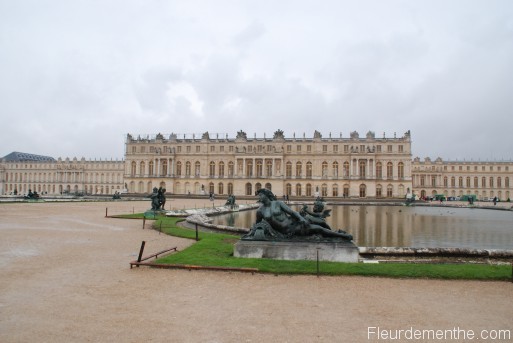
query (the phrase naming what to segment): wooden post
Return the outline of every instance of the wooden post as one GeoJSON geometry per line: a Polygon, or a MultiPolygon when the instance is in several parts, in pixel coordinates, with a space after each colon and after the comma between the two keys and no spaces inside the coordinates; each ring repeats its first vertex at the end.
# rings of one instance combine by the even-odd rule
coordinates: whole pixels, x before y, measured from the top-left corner
{"type": "Polygon", "coordinates": [[[143,217],[143,225],[142,227],[144,230],[145,226],[145,217],[143,217]]]}
{"type": "Polygon", "coordinates": [[[196,234],[196,241],[198,241],[199,240],[198,235],[198,224],[195,224],[196,234]]]}
{"type": "Polygon", "coordinates": [[[319,277],[319,249],[317,249],[317,277],[319,277]]]}
{"type": "Polygon", "coordinates": [[[105,215],[106,218],[108,215],[108,208],[106,208],[105,215]]]}
{"type": "Polygon", "coordinates": [[[144,242],[143,240],[141,245],[139,254],[137,262],[141,262],[142,256],[144,250],[145,244],[145,240],[144,242]]]}

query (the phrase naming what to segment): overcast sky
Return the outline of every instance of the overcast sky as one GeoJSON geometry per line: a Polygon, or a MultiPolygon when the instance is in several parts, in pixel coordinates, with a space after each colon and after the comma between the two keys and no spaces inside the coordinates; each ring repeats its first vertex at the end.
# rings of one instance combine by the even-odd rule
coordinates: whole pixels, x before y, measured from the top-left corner
{"type": "Polygon", "coordinates": [[[0,157],[16,151],[59,157],[123,159],[126,134],[199,134],[206,132],[234,138],[240,129],[251,137],[270,137],[279,128],[289,137],[295,135],[311,137],[316,129],[324,136],[348,137],[351,131],[358,131],[361,137],[371,130],[379,137],[401,136],[411,129],[413,157],[441,157],[447,160],[513,160],[513,0],[346,1],[256,1],[72,0],[0,0],[0,157]]]}

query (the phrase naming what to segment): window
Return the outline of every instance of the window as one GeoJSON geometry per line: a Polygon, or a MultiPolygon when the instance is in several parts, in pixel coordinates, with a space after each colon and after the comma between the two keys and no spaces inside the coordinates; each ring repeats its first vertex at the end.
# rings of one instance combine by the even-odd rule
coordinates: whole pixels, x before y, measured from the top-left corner
{"type": "Polygon", "coordinates": [[[191,146],[187,146],[186,148],[186,152],[189,153],[191,152],[191,146]]]}
{"type": "Polygon", "coordinates": [[[196,153],[200,153],[201,151],[201,147],[200,146],[196,146],[196,153]]]}
{"type": "Polygon", "coordinates": [[[327,145],[323,145],[322,148],[323,153],[327,153],[328,149],[328,146],[327,145]]]}
{"type": "Polygon", "coordinates": [[[389,153],[393,152],[393,148],[392,145],[388,145],[387,148],[387,152],[389,153]]]}
{"type": "Polygon", "coordinates": [[[365,145],[360,145],[360,153],[365,153],[365,145]]]}
{"type": "Polygon", "coordinates": [[[325,178],[328,176],[328,164],[325,160],[322,164],[322,177],[325,178]]]}
{"type": "Polygon", "coordinates": [[[301,145],[297,145],[297,152],[301,152],[301,145]]]}
{"type": "Polygon", "coordinates": [[[286,165],[286,177],[290,178],[291,176],[292,178],[292,164],[291,162],[287,162],[286,165]]]}
{"type": "Polygon", "coordinates": [[[403,153],[404,152],[403,149],[403,145],[399,145],[398,148],[399,153],[403,153]]]}
{"type": "Polygon", "coordinates": [[[333,145],[333,151],[334,153],[338,153],[338,145],[333,145]]]}
{"type": "Polygon", "coordinates": [[[301,177],[302,175],[302,164],[301,162],[297,162],[296,165],[296,177],[301,177]]]}
{"type": "Polygon", "coordinates": [[[376,165],[376,178],[381,178],[383,177],[382,170],[382,164],[381,162],[377,162],[376,165]]]}
{"type": "Polygon", "coordinates": [[[224,146],[220,146],[220,152],[224,152],[224,146]]]}
{"type": "Polygon", "coordinates": [[[312,164],[311,162],[307,162],[306,167],[306,176],[307,178],[311,178],[312,176],[312,164]]]}
{"type": "Polygon", "coordinates": [[[182,149],[182,147],[180,146],[177,147],[177,152],[180,153],[181,153],[182,149]]]}
{"type": "Polygon", "coordinates": [[[215,152],[215,146],[210,146],[210,152],[215,152]]]}
{"type": "Polygon", "coordinates": [[[291,145],[287,145],[287,149],[286,147],[287,153],[291,153],[292,147],[291,145]]]}
{"type": "Polygon", "coordinates": [[[393,177],[393,164],[392,162],[388,162],[387,165],[387,177],[388,179],[392,179],[393,177]]]}
{"type": "Polygon", "coordinates": [[[344,145],[344,153],[348,153],[349,151],[349,146],[348,145],[344,145]]]}
{"type": "Polygon", "coordinates": [[[211,161],[209,167],[209,173],[210,177],[214,177],[215,175],[215,171],[216,167],[215,162],[211,161]]]}
{"type": "Polygon", "coordinates": [[[432,187],[436,187],[436,176],[432,175],[434,176],[431,176],[431,185],[432,187]]]}
{"type": "Polygon", "coordinates": [[[307,152],[309,152],[309,154],[312,150],[312,149],[311,145],[307,145],[307,152]]]}
{"type": "Polygon", "coordinates": [[[400,179],[404,179],[404,164],[403,162],[399,162],[398,165],[398,176],[400,179]]]}
{"type": "Polygon", "coordinates": [[[379,153],[383,152],[382,151],[381,145],[377,145],[376,147],[376,151],[379,153]]]}
{"type": "Polygon", "coordinates": [[[266,160],[266,175],[267,177],[271,177],[273,173],[272,174],[273,165],[272,160],[266,160]]]}

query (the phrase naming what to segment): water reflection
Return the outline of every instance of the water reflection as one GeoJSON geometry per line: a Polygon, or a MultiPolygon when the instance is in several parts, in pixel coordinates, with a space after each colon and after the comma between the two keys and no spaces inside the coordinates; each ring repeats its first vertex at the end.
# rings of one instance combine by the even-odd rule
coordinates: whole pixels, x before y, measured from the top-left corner
{"type": "MultiPolygon", "coordinates": [[[[332,209],[331,216],[326,219],[333,229],[344,229],[353,235],[355,243],[359,246],[445,247],[451,247],[485,249],[513,249],[513,213],[506,211],[501,211],[465,208],[385,206],[345,205],[327,206],[332,209]]],[[[256,222],[256,211],[233,213],[216,217],[213,222],[217,224],[249,228],[256,222]]]]}

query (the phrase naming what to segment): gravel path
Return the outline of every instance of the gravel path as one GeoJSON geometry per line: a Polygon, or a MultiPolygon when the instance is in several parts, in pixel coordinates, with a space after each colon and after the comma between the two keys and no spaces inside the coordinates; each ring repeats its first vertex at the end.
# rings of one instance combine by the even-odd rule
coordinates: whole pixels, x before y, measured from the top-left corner
{"type": "MultiPolygon", "coordinates": [[[[105,208],[112,214],[141,212],[149,208],[149,201],[141,202],[0,204],[0,342],[355,342],[377,342],[377,334],[371,334],[368,341],[369,327],[379,327],[383,330],[454,330],[473,330],[477,335],[483,330],[513,330],[513,282],[495,282],[422,280],[350,277],[282,276],[220,272],[129,268],[129,261],[136,259],[142,239],[146,241],[145,255],[173,246],[183,249],[193,243],[188,240],[162,235],[152,230],[142,230],[142,221],[105,218],[105,208]]],[[[170,207],[212,206],[212,203],[176,199],[168,202],[170,207]]]]}

